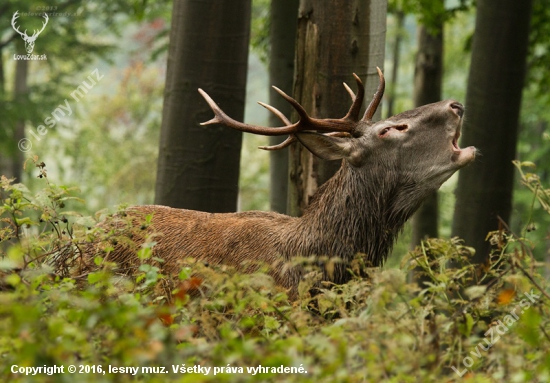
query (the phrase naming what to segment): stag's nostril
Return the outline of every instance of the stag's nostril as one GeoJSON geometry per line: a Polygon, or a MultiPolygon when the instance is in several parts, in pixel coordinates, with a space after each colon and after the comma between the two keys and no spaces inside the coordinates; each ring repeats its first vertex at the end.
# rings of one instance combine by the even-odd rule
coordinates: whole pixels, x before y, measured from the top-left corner
{"type": "Polygon", "coordinates": [[[461,104],[457,102],[454,102],[449,105],[452,110],[460,117],[462,118],[464,114],[464,106],[461,104]]]}

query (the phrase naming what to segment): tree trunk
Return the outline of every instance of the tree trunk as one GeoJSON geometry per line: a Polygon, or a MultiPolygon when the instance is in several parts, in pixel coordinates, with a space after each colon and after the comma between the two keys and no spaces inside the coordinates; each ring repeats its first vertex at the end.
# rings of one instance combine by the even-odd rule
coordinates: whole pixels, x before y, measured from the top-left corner
{"type": "MultiPolygon", "coordinates": [[[[3,51],[3,47],[0,47],[0,108],[3,109],[5,108],[6,99],[5,90],[5,79],[4,68],[3,51]]],[[[7,152],[6,142],[0,142],[0,176],[3,175],[8,176],[7,166],[6,162],[8,157],[7,152]]],[[[0,136],[4,136],[7,134],[1,131],[0,136]]]]}
{"type": "MultiPolygon", "coordinates": [[[[292,89],[294,74],[294,64],[298,6],[300,0],[279,0],[271,2],[271,20],[270,41],[271,49],[269,61],[269,71],[270,83],[276,86],[288,94],[292,94],[292,89]]],[[[287,213],[288,187],[288,172],[289,164],[288,149],[270,151],[270,210],[282,213],[287,213]]],[[[270,104],[282,112],[285,116],[290,116],[293,107],[271,88],[270,93],[270,104]]],[[[281,126],[281,121],[274,115],[270,113],[269,126],[281,126]]],[[[280,143],[287,137],[269,137],[270,145],[275,145],[280,143]]]]}
{"type": "MultiPolygon", "coordinates": [[[[418,25],[418,51],[416,57],[413,98],[415,108],[416,107],[439,101],[441,100],[442,86],[443,62],[443,22],[440,22],[429,30],[423,25],[418,25]]],[[[413,248],[420,243],[423,239],[431,237],[433,238],[438,237],[438,194],[436,190],[425,200],[419,209],[414,215],[412,221],[412,232],[411,247],[413,248]]]]}
{"type": "Polygon", "coordinates": [[[5,72],[4,68],[3,51],[3,47],[0,47],[0,100],[2,100],[4,96],[5,86],[5,72]]]}
{"type": "Polygon", "coordinates": [[[239,165],[242,133],[219,125],[199,126],[200,122],[210,120],[214,115],[197,91],[199,87],[204,89],[222,108],[230,116],[242,122],[244,114],[245,92],[251,9],[250,0],[221,0],[201,1],[182,0],[174,1],[162,121],[157,174],[155,203],[168,206],[212,212],[236,211],[238,190],[239,165]]]}
{"type": "Polygon", "coordinates": [[[477,250],[473,261],[479,263],[486,262],[491,246],[485,239],[488,232],[498,229],[498,216],[507,223],[510,219],[514,169],[511,163],[515,156],[518,132],[518,123],[526,63],[529,26],[532,0],[478,0],[477,5],[477,14],[466,100],[466,118],[464,124],[463,146],[475,145],[483,155],[472,165],[460,171],[452,234],[463,238],[468,246],[472,246],[477,250]]]}
{"type": "Polygon", "coordinates": [[[396,97],[396,87],[398,80],[398,70],[400,62],[400,51],[403,34],[404,23],[405,19],[405,13],[401,10],[397,10],[395,13],[397,34],[396,34],[393,46],[392,59],[392,68],[388,84],[386,94],[385,92],[387,103],[387,112],[386,119],[394,115],[394,105],[396,97]]]}
{"type": "MultiPolygon", "coordinates": [[[[365,83],[367,98],[373,94],[378,84],[377,66],[383,69],[387,5],[387,0],[353,0],[342,2],[331,1],[323,2],[308,0],[301,0],[298,19],[294,97],[313,116],[319,118],[339,118],[345,115],[351,104],[351,100],[341,83],[346,82],[353,88],[355,83],[351,73],[356,73],[365,83]]],[[[317,188],[334,174],[340,166],[340,161],[324,161],[312,156],[302,145],[291,145],[290,153],[289,214],[296,216],[301,215],[317,188]]]]}
{"type": "MultiPolygon", "coordinates": [[[[22,182],[22,177],[24,157],[24,153],[18,149],[18,142],[25,137],[25,118],[21,117],[15,121],[12,132],[7,132],[11,139],[9,142],[9,148],[0,154],[0,175],[4,175],[9,178],[15,178],[15,182],[22,182]]],[[[13,92],[13,99],[16,104],[20,106],[25,102],[27,96],[28,88],[27,84],[28,80],[28,60],[18,60],[15,64],[15,78],[13,92]]],[[[26,54],[24,43],[19,40],[16,44],[16,50],[18,54],[26,54]]],[[[2,91],[3,94],[3,86],[2,91]]]]}

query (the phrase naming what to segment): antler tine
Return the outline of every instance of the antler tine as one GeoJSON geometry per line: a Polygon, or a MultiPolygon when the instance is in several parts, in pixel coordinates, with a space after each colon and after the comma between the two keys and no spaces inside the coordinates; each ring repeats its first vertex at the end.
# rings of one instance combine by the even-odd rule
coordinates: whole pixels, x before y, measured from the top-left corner
{"type": "Polygon", "coordinates": [[[359,121],[359,115],[361,107],[363,102],[364,96],[364,87],[362,82],[360,78],[354,73],[353,74],[355,79],[358,87],[357,96],[346,83],[343,84],[347,91],[350,95],[353,101],[353,102],[347,114],[343,119],[350,119],[353,121],[359,121]]]}
{"type": "Polygon", "coordinates": [[[282,149],[288,146],[297,141],[296,135],[292,134],[281,143],[276,145],[266,146],[260,146],[257,148],[264,150],[277,150],[282,149]]]}
{"type": "MultiPolygon", "coordinates": [[[[284,148],[297,141],[297,139],[295,135],[291,133],[288,138],[279,144],[275,145],[265,146],[260,146],[257,148],[264,150],[278,150],[284,148]]],[[[270,105],[266,104],[262,102],[257,102],[262,106],[267,109],[274,114],[286,125],[290,125],[291,123],[283,113],[274,107],[270,105]]]]}
{"type": "Polygon", "coordinates": [[[350,96],[352,100],[352,102],[355,101],[356,97],[356,96],[352,89],[344,82],[343,85],[350,96]]]}
{"type": "Polygon", "coordinates": [[[275,86],[272,86],[273,89],[282,96],[285,100],[291,104],[298,114],[300,118],[300,122],[305,123],[309,123],[313,121],[313,120],[307,113],[303,107],[293,98],[288,95],[283,91],[275,86]]]}
{"type": "Polygon", "coordinates": [[[260,105],[267,109],[274,114],[287,126],[292,124],[287,118],[284,114],[274,107],[270,105],[266,104],[262,102],[258,102],[260,105]]]}
{"type": "Polygon", "coordinates": [[[370,121],[374,115],[382,99],[384,93],[385,87],[385,80],[382,72],[378,66],[377,69],[379,77],[379,84],[377,90],[374,95],[372,100],[368,106],[362,119],[362,121],[370,121]]]}
{"type": "Polygon", "coordinates": [[[222,124],[240,131],[269,136],[283,135],[293,133],[297,130],[299,122],[294,124],[289,125],[282,127],[263,127],[239,122],[233,119],[223,112],[206,92],[199,88],[199,92],[207,102],[214,113],[215,117],[209,121],[201,123],[201,125],[218,124],[222,124]]]}

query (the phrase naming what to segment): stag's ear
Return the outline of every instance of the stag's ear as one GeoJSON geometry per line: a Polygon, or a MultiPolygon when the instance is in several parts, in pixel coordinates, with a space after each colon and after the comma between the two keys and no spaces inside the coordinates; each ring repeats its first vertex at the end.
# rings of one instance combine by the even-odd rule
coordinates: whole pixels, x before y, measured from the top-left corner
{"type": "Polygon", "coordinates": [[[360,151],[353,138],[344,138],[309,132],[296,133],[296,136],[301,143],[312,153],[318,157],[327,160],[332,160],[345,159],[354,165],[357,165],[360,157],[360,151]]]}

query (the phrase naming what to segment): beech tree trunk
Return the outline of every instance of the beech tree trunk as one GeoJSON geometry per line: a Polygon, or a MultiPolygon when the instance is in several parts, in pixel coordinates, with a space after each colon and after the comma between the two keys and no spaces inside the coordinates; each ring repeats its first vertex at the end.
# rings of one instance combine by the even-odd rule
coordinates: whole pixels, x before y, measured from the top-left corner
{"type": "Polygon", "coordinates": [[[212,212],[226,212],[235,211],[237,206],[239,167],[242,134],[232,129],[217,125],[202,126],[198,124],[211,119],[213,114],[206,102],[197,92],[197,88],[203,88],[221,107],[227,114],[237,120],[242,121],[244,114],[245,94],[251,6],[250,0],[218,0],[202,1],[180,0],[173,3],[172,21],[158,162],[155,204],[212,212]]]}
{"type": "MultiPolygon", "coordinates": [[[[25,120],[23,117],[16,120],[12,130],[7,132],[8,142],[3,144],[5,148],[0,154],[0,175],[4,175],[9,178],[15,178],[15,182],[22,182],[23,164],[25,158],[24,153],[19,150],[18,144],[25,136],[25,120]]],[[[18,60],[15,64],[15,78],[13,90],[13,100],[20,105],[24,102],[28,92],[28,60],[18,60]]],[[[20,54],[26,54],[23,40],[16,42],[16,51],[20,54]]],[[[2,92],[1,96],[5,98],[3,85],[4,83],[2,77],[2,92]]]]}
{"type": "MultiPolygon", "coordinates": [[[[415,108],[416,107],[439,101],[441,100],[443,67],[443,21],[429,30],[424,25],[419,25],[417,34],[418,44],[418,51],[416,56],[413,98],[415,108]]],[[[438,194],[436,190],[425,200],[419,209],[414,215],[412,221],[412,229],[411,247],[413,248],[426,238],[433,238],[438,237],[438,194]]]]}
{"type": "MultiPolygon", "coordinates": [[[[367,100],[375,91],[379,81],[375,66],[383,68],[384,59],[387,0],[351,0],[346,2],[301,0],[298,17],[294,97],[310,115],[319,118],[339,118],[345,115],[351,104],[351,99],[342,85],[344,81],[354,89],[355,82],[351,73],[355,73],[362,79],[365,86],[367,100]]],[[[340,166],[340,161],[323,161],[312,155],[301,144],[291,145],[290,155],[289,215],[300,216],[319,186],[332,176],[340,166]]]]}
{"type": "Polygon", "coordinates": [[[478,0],[476,24],[472,50],[471,64],[466,97],[466,118],[464,123],[462,146],[475,145],[483,155],[477,159],[474,164],[460,171],[452,234],[464,239],[467,245],[475,247],[476,251],[473,261],[479,263],[485,262],[490,252],[490,244],[485,241],[488,232],[499,228],[498,217],[508,223],[510,217],[514,174],[514,168],[511,162],[515,157],[518,132],[518,122],[525,71],[532,0],[478,0]]]}
{"type": "MultiPolygon", "coordinates": [[[[297,19],[299,0],[279,0],[271,2],[271,21],[270,40],[271,50],[269,60],[269,76],[271,85],[275,85],[286,93],[291,95],[294,76],[294,66],[297,19]]],[[[270,151],[270,210],[286,214],[288,199],[288,176],[289,162],[288,149],[270,151]]],[[[290,116],[293,107],[271,88],[270,93],[270,104],[279,110],[286,116],[290,116]]],[[[269,122],[270,126],[281,126],[281,122],[275,115],[270,114],[269,122]]],[[[286,137],[276,137],[269,137],[270,146],[281,143],[286,137]]]]}
{"type": "Polygon", "coordinates": [[[396,87],[398,80],[398,72],[400,61],[400,54],[404,23],[405,19],[405,13],[401,10],[396,10],[394,14],[396,20],[397,28],[396,26],[397,32],[392,49],[392,68],[385,95],[387,102],[387,110],[386,119],[392,116],[395,114],[394,107],[396,96],[396,87]]]}

